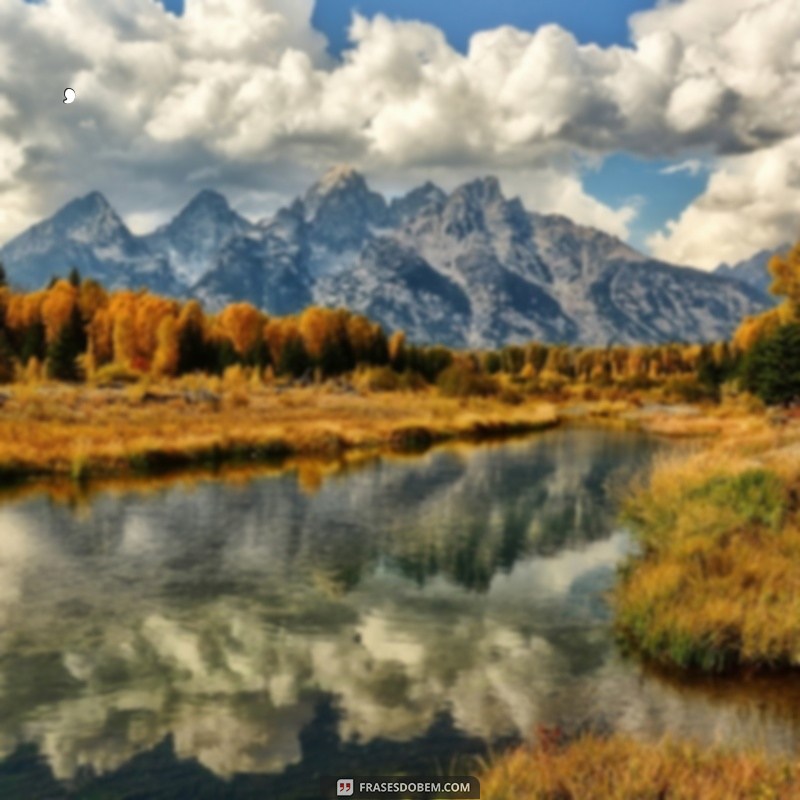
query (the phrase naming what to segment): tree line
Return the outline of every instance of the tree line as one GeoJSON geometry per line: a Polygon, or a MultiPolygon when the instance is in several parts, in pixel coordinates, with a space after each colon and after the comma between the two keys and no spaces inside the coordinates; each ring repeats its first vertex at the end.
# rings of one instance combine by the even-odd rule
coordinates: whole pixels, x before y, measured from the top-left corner
{"type": "Polygon", "coordinates": [[[765,313],[745,319],[733,338],[733,344],[743,355],[740,376],[742,388],[758,396],[769,405],[788,405],[800,401],[800,242],[787,253],[772,257],[768,267],[773,279],[770,289],[773,294],[783,298],[783,302],[775,308],[765,313]]]}
{"type": "Polygon", "coordinates": [[[138,290],[109,291],[73,270],[66,279],[53,279],[46,289],[25,293],[11,291],[0,264],[0,382],[47,377],[64,381],[90,380],[105,374],[170,378],[192,373],[222,374],[234,364],[278,377],[295,379],[313,375],[324,380],[364,368],[376,370],[378,389],[437,383],[444,393],[455,395],[493,394],[498,390],[498,376],[510,376],[515,383],[554,392],[570,384],[638,390],[670,384],[687,400],[717,397],[724,382],[735,379],[768,402],[784,402],[800,395],[800,245],[785,256],[773,259],[774,291],[787,297],[782,305],[768,313],[745,320],[730,343],[589,347],[532,343],[488,351],[456,352],[441,346],[419,346],[408,343],[402,331],[388,335],[380,325],[354,312],[313,306],[294,316],[271,317],[248,303],[232,303],[217,313],[207,313],[196,300],[182,302],[138,290]]]}

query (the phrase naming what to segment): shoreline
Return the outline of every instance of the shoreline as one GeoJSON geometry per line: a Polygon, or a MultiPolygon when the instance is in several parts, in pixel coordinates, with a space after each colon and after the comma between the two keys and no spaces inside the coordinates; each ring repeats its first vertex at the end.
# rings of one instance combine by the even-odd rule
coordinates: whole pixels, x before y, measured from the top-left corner
{"type": "Polygon", "coordinates": [[[109,391],[85,387],[50,386],[7,395],[0,413],[0,487],[39,480],[68,478],[77,483],[105,478],[176,473],[197,468],[212,471],[226,465],[274,464],[297,458],[336,459],[349,452],[372,453],[421,453],[443,443],[502,441],[558,427],[564,420],[552,403],[540,402],[511,407],[495,400],[475,399],[464,401],[438,397],[432,393],[359,395],[348,393],[330,393],[313,388],[277,392],[261,389],[232,392],[209,398],[160,389],[137,393],[130,390],[109,391]]]}
{"type": "Polygon", "coordinates": [[[0,402],[0,488],[39,480],[68,479],[76,483],[115,477],[168,475],[198,469],[211,472],[228,465],[270,465],[300,458],[331,460],[351,452],[369,454],[420,453],[449,442],[477,443],[508,440],[561,426],[596,427],[635,431],[671,438],[706,440],[765,417],[735,409],[683,404],[642,406],[625,400],[585,402],[533,398],[512,405],[493,398],[443,398],[434,391],[357,393],[324,386],[289,388],[238,386],[216,394],[169,383],[151,387],[137,385],[115,389],[57,384],[10,388],[0,402]]]}
{"type": "Polygon", "coordinates": [[[730,431],[693,453],[661,460],[642,484],[630,492],[622,512],[642,548],[621,567],[612,602],[620,642],[639,658],[685,675],[698,674],[744,676],[753,674],[800,675],[800,573],[797,559],[800,552],[800,500],[796,489],[800,475],[800,424],[791,418],[776,425],[765,418],[757,425],[730,431]]]}

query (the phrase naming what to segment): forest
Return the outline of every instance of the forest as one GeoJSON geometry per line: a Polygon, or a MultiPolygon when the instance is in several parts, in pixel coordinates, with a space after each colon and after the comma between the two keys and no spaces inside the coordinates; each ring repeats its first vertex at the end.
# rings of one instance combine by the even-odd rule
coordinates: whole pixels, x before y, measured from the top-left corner
{"type": "Polygon", "coordinates": [[[790,403],[800,395],[800,245],[772,262],[773,292],[785,300],[766,314],[746,319],[730,342],[591,347],[531,343],[504,347],[497,351],[452,351],[440,346],[421,346],[409,343],[402,332],[388,333],[364,316],[342,309],[309,307],[297,316],[271,318],[248,303],[234,303],[215,314],[206,313],[196,300],[182,302],[141,291],[109,291],[73,269],[67,278],[53,278],[47,289],[21,294],[10,289],[0,264],[0,382],[36,383],[45,380],[111,385],[200,373],[222,376],[232,369],[256,383],[278,381],[319,382],[355,373],[360,387],[375,391],[421,389],[434,384],[444,396],[501,396],[513,403],[533,394],[556,395],[579,387],[590,396],[592,391],[625,393],[655,391],[666,399],[685,401],[718,400],[724,392],[743,389],[770,403],[790,403]]]}

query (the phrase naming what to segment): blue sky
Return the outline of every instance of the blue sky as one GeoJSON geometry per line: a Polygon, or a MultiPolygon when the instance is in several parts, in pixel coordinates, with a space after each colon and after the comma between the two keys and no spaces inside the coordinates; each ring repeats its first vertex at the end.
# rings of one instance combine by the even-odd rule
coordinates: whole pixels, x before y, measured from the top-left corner
{"type": "MultiPolygon", "coordinates": [[[[630,15],[654,7],[654,0],[460,0],[358,0],[317,0],[313,20],[314,26],[326,35],[331,53],[338,56],[348,45],[347,32],[354,12],[369,16],[383,14],[395,19],[412,19],[434,24],[444,32],[452,46],[465,52],[471,36],[478,31],[509,25],[525,30],[532,30],[553,22],[568,30],[583,44],[594,43],[604,46],[630,44],[628,22],[630,15]]],[[[584,185],[588,192],[610,206],[619,208],[634,199],[639,214],[630,227],[630,242],[644,249],[646,238],[680,213],[690,202],[702,193],[707,183],[707,175],[703,172],[693,175],[685,171],[665,175],[661,172],[669,163],[664,161],[647,161],[620,153],[606,160],[598,169],[586,170],[584,185]]],[[[162,0],[169,10],[179,14],[183,7],[183,0],[162,0]]]]}
{"type": "MultiPolygon", "coordinates": [[[[445,32],[450,43],[464,51],[471,35],[476,31],[508,25],[530,30],[549,23],[556,23],[569,30],[583,43],[595,42],[604,45],[628,42],[628,17],[637,11],[650,8],[655,4],[652,0],[363,0],[355,3],[348,0],[317,0],[313,20],[315,26],[327,36],[333,52],[340,52],[347,44],[347,31],[353,11],[369,16],[380,13],[398,19],[415,19],[434,24],[445,32]]],[[[163,0],[165,7],[179,14],[183,7],[183,0],[163,0]]]]}

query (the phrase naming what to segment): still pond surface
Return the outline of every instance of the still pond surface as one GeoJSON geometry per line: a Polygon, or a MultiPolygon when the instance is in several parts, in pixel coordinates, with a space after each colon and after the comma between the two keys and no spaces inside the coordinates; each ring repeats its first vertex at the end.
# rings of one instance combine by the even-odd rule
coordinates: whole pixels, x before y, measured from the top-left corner
{"type": "Polygon", "coordinates": [[[76,506],[43,492],[8,498],[0,506],[0,794],[1,798],[317,798],[320,774],[452,773],[477,756],[526,738],[542,723],[572,730],[588,725],[653,738],[664,733],[786,751],[800,743],[800,688],[784,681],[687,683],[654,674],[618,652],[604,596],[632,543],[615,520],[620,489],[665,446],[638,434],[579,429],[558,431],[497,447],[437,451],[418,458],[379,460],[320,482],[294,472],[257,476],[240,483],[218,480],[101,490],[76,506]]]}

